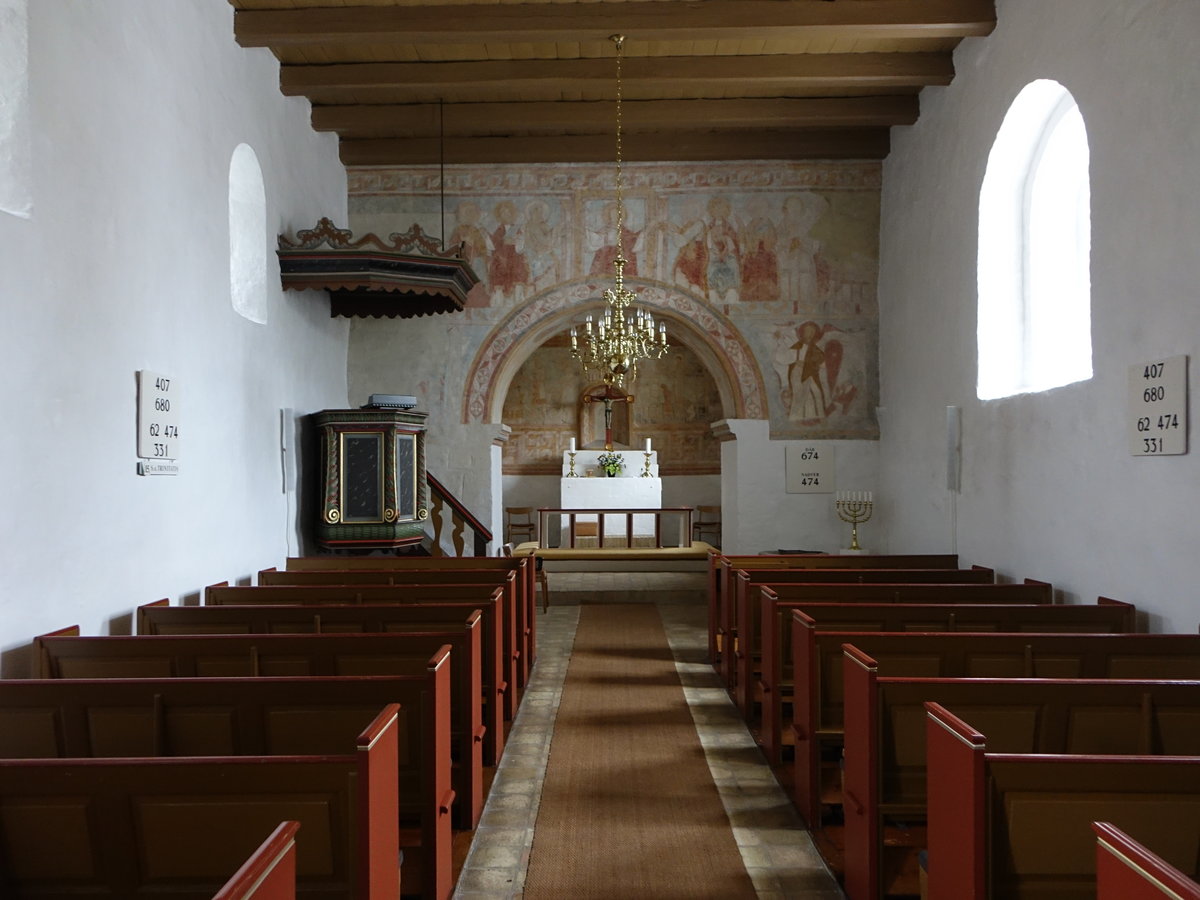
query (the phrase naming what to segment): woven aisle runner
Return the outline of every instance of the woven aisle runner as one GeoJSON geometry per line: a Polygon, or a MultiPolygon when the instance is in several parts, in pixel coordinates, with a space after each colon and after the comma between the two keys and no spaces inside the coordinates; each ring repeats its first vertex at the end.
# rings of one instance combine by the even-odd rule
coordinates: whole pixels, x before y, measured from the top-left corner
{"type": "Polygon", "coordinates": [[[576,898],[752,898],[756,896],[713,781],[688,708],[657,609],[653,604],[582,605],[576,638],[557,715],[524,890],[526,900],[576,898]]]}

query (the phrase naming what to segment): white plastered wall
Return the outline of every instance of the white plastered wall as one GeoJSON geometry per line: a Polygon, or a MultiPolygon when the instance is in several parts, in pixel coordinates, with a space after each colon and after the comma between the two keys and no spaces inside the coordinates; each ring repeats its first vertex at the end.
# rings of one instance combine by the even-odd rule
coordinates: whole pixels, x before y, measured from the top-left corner
{"type": "Polygon", "coordinates": [[[881,492],[889,501],[881,511],[891,552],[958,550],[964,563],[989,564],[1006,576],[1051,580],[1069,602],[1094,602],[1099,594],[1130,601],[1147,611],[1150,630],[1196,631],[1199,606],[1195,599],[1196,508],[1200,499],[1200,457],[1133,458],[1127,443],[1127,366],[1152,359],[1187,353],[1196,366],[1200,327],[1196,288],[1200,278],[1200,70],[1195,61],[1200,5],[1190,0],[997,0],[998,25],[991,37],[966,40],[955,54],[956,74],[951,87],[924,90],[918,124],[893,130],[893,149],[885,166],[880,277],[881,343],[881,492]],[[976,233],[979,190],[992,141],[1011,101],[1025,84],[1037,78],[1055,78],[1072,92],[1085,119],[1091,151],[1093,379],[1045,393],[982,403],[976,399],[976,233]],[[962,493],[954,498],[946,487],[946,411],[948,404],[962,407],[962,493]]]}
{"type": "Polygon", "coordinates": [[[265,176],[268,231],[311,227],[322,214],[345,221],[346,187],[334,137],[310,131],[308,102],[279,95],[277,63],[267,50],[243,50],[233,40],[231,6],[210,0],[106,0],[102,4],[41,0],[29,4],[30,113],[33,148],[33,215],[29,220],[0,214],[0,300],[5,328],[0,383],[7,425],[0,451],[7,507],[0,528],[0,674],[27,675],[28,642],[36,634],[75,623],[91,634],[126,631],[133,607],[163,597],[193,597],[206,583],[244,578],[297,550],[295,486],[284,492],[280,448],[280,409],[299,414],[346,404],[346,323],[330,319],[325,295],[283,293],[276,268],[269,273],[269,324],[254,325],[231,310],[229,279],[228,176],[231,153],[241,141],[253,146],[265,176]],[[136,373],[145,368],[171,376],[179,390],[181,448],[179,476],[139,477],[136,473],[136,373]]]}

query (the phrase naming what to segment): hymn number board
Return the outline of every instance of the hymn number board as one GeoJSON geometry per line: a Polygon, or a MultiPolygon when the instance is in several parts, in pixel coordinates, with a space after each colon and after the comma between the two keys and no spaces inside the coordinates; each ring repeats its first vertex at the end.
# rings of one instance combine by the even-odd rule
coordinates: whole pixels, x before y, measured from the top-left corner
{"type": "Polygon", "coordinates": [[[1129,439],[1130,453],[1135,456],[1179,455],[1187,453],[1187,356],[1182,355],[1135,365],[1129,368],[1129,439]]]}
{"type": "Polygon", "coordinates": [[[141,474],[176,474],[178,467],[172,464],[179,459],[181,453],[179,423],[180,419],[179,390],[172,378],[157,372],[143,370],[138,373],[138,437],[137,456],[147,461],[140,466],[141,474]]]}
{"type": "Polygon", "coordinates": [[[831,445],[823,443],[817,444],[789,444],[785,446],[786,493],[830,493],[834,492],[835,478],[834,451],[831,445]]]}

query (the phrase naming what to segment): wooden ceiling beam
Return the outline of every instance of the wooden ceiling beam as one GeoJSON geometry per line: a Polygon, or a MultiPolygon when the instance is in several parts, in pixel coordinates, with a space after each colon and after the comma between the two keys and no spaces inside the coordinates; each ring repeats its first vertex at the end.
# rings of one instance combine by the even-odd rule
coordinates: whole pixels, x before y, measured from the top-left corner
{"type": "MultiPolygon", "coordinates": [[[[948,85],[953,77],[953,61],[950,53],[854,53],[754,56],[629,58],[624,61],[623,80],[627,95],[634,98],[639,91],[708,90],[718,95],[725,90],[769,89],[779,95],[817,88],[835,92],[840,88],[900,87],[918,88],[930,85],[948,85]]],[[[341,92],[352,102],[357,91],[385,88],[400,95],[477,91],[480,99],[494,99],[497,92],[518,97],[522,91],[552,87],[561,92],[582,90],[616,92],[612,59],[575,59],[571,60],[518,60],[432,63],[365,63],[322,65],[288,65],[280,68],[281,91],[287,96],[312,95],[327,103],[341,92]]]]}
{"type": "MultiPolygon", "coordinates": [[[[859,128],[855,129],[757,129],[729,131],[678,131],[643,135],[625,146],[622,157],[628,162],[668,160],[693,161],[783,159],[883,159],[890,149],[888,128],[859,128]]],[[[570,135],[550,137],[489,137],[446,140],[444,150],[446,164],[610,162],[614,160],[612,144],[588,136],[570,135]]],[[[437,137],[406,140],[384,139],[341,140],[340,149],[342,163],[349,166],[438,165],[441,151],[437,137]]]]}
{"type": "Polygon", "coordinates": [[[996,20],[994,0],[854,0],[850,2],[816,2],[809,0],[675,0],[649,3],[535,3],[386,7],[320,7],[297,9],[238,9],[235,14],[235,35],[242,47],[292,47],[337,44],[416,44],[545,43],[603,41],[616,29],[629,35],[628,52],[634,56],[640,43],[681,40],[819,38],[894,39],[982,36],[992,33],[996,20]]]}
{"type": "MultiPolygon", "coordinates": [[[[434,137],[439,134],[441,109],[445,117],[445,133],[452,137],[506,134],[518,129],[528,135],[567,133],[576,134],[609,134],[615,129],[615,102],[608,101],[555,102],[435,104],[317,106],[312,108],[312,126],[319,131],[336,131],[344,138],[377,136],[408,137],[434,137]]],[[[920,108],[916,94],[878,97],[625,101],[622,110],[623,129],[628,133],[711,128],[880,127],[914,124],[920,108]]]]}

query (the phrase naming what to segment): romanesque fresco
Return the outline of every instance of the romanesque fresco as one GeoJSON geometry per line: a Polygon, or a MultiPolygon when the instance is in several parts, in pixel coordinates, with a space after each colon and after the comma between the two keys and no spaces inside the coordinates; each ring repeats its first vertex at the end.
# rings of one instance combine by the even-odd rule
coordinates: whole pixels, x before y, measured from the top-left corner
{"type": "MultiPolygon", "coordinates": [[[[625,209],[620,234],[627,286],[669,304],[674,295],[708,308],[733,327],[753,353],[767,402],[772,435],[778,438],[877,438],[877,284],[880,166],[870,162],[764,163],[626,165],[624,180],[625,209]]],[[[580,164],[538,167],[454,168],[448,171],[443,200],[437,172],[426,169],[363,169],[350,172],[350,208],[354,230],[385,234],[407,228],[414,220],[433,233],[444,227],[447,245],[459,244],[481,281],[469,297],[465,334],[477,335],[480,342],[524,307],[575,282],[586,282],[594,297],[611,284],[618,236],[613,167],[580,164]]]]}
{"type": "MultiPolygon", "coordinates": [[[[646,437],[651,439],[664,474],[708,474],[720,471],[719,445],[711,433],[710,424],[722,417],[721,403],[713,378],[693,352],[681,345],[663,359],[643,365],[631,394],[631,422],[623,445],[617,447],[635,453],[646,437]]],[[[560,471],[562,455],[572,436],[580,437],[580,447],[587,446],[580,424],[581,397],[595,386],[584,378],[565,343],[559,339],[534,351],[519,368],[504,399],[503,420],[513,431],[503,448],[505,474],[554,474],[560,471]]]]}

